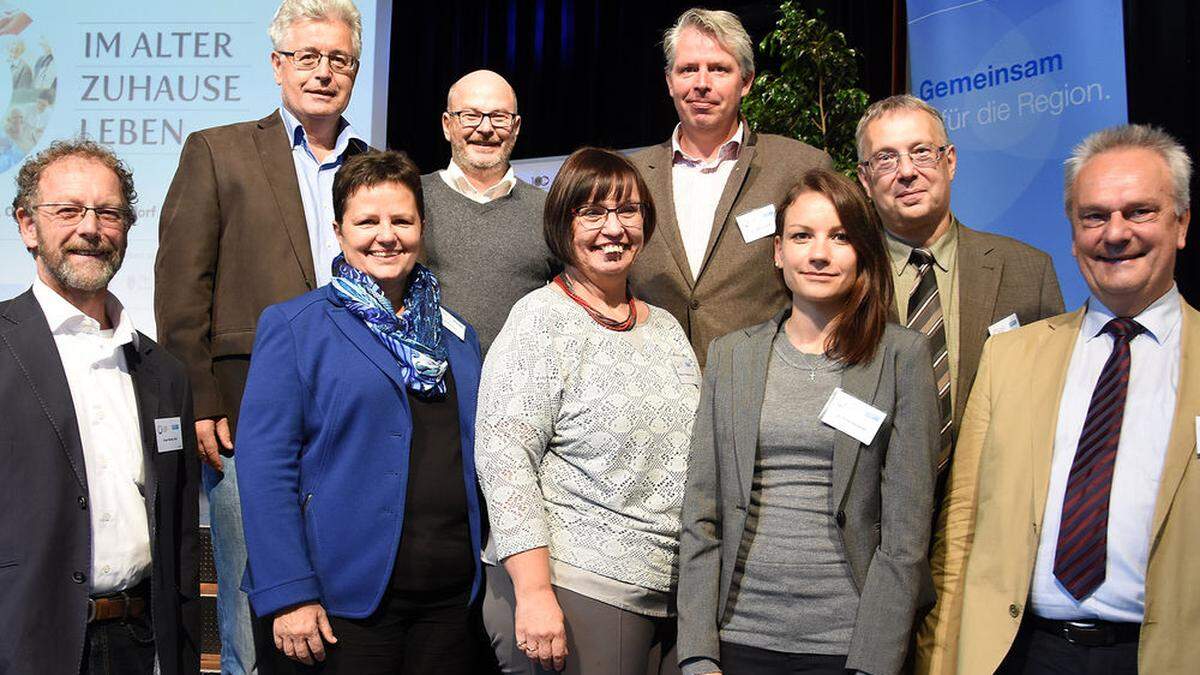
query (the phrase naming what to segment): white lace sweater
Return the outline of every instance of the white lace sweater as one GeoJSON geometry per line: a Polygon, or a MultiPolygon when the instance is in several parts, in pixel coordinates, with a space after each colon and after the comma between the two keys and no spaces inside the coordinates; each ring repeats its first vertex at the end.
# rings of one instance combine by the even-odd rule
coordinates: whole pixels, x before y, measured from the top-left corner
{"type": "Polygon", "coordinates": [[[677,321],[667,311],[652,307],[648,319],[628,332],[609,331],[595,323],[579,306],[549,285],[524,296],[513,308],[485,361],[479,394],[476,447],[477,469],[487,502],[498,558],[548,545],[551,559],[615,580],[658,591],[673,590],[676,576],[681,505],[684,491],[691,431],[699,395],[700,373],[689,342],[677,321]]]}

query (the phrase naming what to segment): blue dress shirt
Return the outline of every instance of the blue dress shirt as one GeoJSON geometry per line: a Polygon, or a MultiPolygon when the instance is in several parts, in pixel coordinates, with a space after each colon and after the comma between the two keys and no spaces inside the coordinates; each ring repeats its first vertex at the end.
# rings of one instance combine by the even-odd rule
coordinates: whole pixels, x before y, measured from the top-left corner
{"type": "Polygon", "coordinates": [[[334,216],[332,190],[334,176],[343,163],[351,143],[360,144],[360,149],[365,149],[367,144],[343,117],[339,123],[339,132],[333,151],[322,161],[317,160],[307,142],[306,132],[296,117],[281,104],[280,112],[292,146],[292,154],[304,209],[317,286],[323,286],[331,280],[331,262],[341,252],[332,227],[334,216]]]}
{"type": "Polygon", "coordinates": [[[1048,493],[1031,591],[1031,609],[1039,617],[1062,620],[1097,619],[1121,622],[1142,622],[1144,610],[1144,587],[1154,509],[1175,410],[1180,370],[1181,303],[1178,288],[1174,287],[1134,318],[1147,330],[1131,340],[1131,367],[1125,409],[1112,482],[1109,511],[1105,581],[1090,595],[1079,602],[1066,591],[1053,572],[1065,488],[1095,384],[1112,349],[1112,338],[1100,331],[1115,316],[1095,298],[1090,298],[1068,369],[1060,401],[1048,493]]]}

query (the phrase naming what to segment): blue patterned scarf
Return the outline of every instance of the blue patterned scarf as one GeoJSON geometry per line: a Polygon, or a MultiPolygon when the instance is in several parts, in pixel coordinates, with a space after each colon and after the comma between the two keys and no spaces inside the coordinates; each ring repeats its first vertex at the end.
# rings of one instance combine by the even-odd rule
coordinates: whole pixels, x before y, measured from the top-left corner
{"type": "Polygon", "coordinates": [[[442,340],[439,284],[431,271],[418,263],[411,271],[403,300],[404,312],[399,316],[374,279],[346,262],[344,254],[339,254],[332,263],[332,287],[350,313],[363,322],[394,356],[400,367],[404,382],[410,391],[424,398],[440,397],[447,393],[443,377],[448,365],[447,349],[442,340]]]}

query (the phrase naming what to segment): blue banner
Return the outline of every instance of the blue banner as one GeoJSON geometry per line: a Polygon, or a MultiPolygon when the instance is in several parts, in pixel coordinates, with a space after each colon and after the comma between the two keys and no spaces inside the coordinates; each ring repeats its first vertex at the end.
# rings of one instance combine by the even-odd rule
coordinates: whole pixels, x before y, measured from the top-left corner
{"type": "Polygon", "coordinates": [[[1052,255],[1068,309],[1080,305],[1088,293],[1070,251],[1070,227],[1063,208],[1063,163],[1073,146],[1094,130],[1127,122],[1121,0],[907,0],[910,91],[941,111],[958,154],[958,167],[953,189],[953,211],[966,225],[1020,239],[1052,255]]]}

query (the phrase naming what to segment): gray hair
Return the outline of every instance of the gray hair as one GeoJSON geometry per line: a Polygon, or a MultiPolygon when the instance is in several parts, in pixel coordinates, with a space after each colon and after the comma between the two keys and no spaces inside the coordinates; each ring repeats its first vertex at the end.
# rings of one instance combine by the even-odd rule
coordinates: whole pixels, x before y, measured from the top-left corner
{"type": "Polygon", "coordinates": [[[682,31],[690,27],[710,36],[735,57],[743,78],[752,77],[755,71],[753,46],[750,37],[738,17],[729,11],[692,8],[684,12],[664,34],[663,44],[665,60],[665,70],[670,73],[674,65],[677,42],[682,31]]]}
{"type": "Polygon", "coordinates": [[[950,143],[943,118],[938,110],[921,99],[910,94],[899,94],[877,101],[868,108],[858,122],[856,127],[855,138],[859,161],[866,161],[864,142],[866,130],[870,123],[886,115],[896,111],[916,111],[923,112],[929,115],[935,120],[943,142],[950,143]]]}
{"type": "Polygon", "coordinates": [[[1111,127],[1092,133],[1074,147],[1070,156],[1064,163],[1064,205],[1069,219],[1071,215],[1075,180],[1086,162],[1107,151],[1126,149],[1144,149],[1155,153],[1161,157],[1167,165],[1172,180],[1176,215],[1181,217],[1190,207],[1190,183],[1192,171],[1192,161],[1184,147],[1172,136],[1158,127],[1147,125],[1131,124],[1111,127]]]}
{"type": "Polygon", "coordinates": [[[136,221],[137,215],[133,207],[137,200],[137,194],[134,186],[132,173],[127,166],[109,147],[88,139],[82,137],[74,139],[53,141],[47,148],[28,158],[21,166],[15,180],[17,188],[12,204],[14,215],[17,209],[30,211],[39,198],[38,193],[39,182],[47,167],[59,160],[74,157],[97,161],[114,172],[119,182],[124,206],[128,211],[126,226],[131,228],[136,221]]]}
{"type": "Polygon", "coordinates": [[[362,43],[361,37],[362,29],[361,14],[351,0],[283,0],[275,13],[267,32],[272,42],[273,48],[277,50],[285,48],[284,42],[291,25],[298,20],[306,19],[318,21],[323,20],[339,20],[349,27],[351,31],[353,55],[357,58],[361,55],[362,43]]]}

